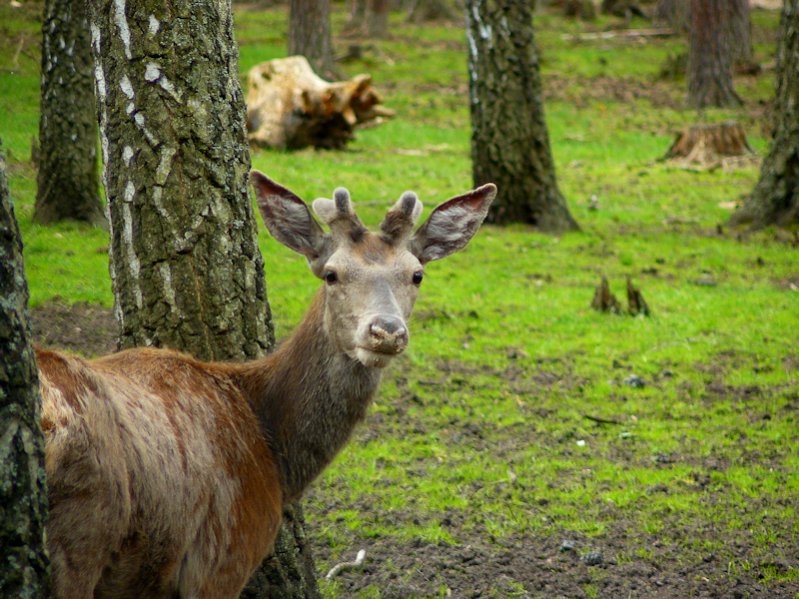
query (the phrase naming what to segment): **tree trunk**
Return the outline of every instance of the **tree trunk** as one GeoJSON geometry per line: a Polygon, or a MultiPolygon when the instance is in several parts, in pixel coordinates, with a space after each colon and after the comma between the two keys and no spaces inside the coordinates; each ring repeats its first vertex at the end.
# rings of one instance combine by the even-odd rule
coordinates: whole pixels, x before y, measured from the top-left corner
{"type": "Polygon", "coordinates": [[[366,17],[367,36],[374,38],[384,38],[388,32],[388,23],[391,4],[391,0],[367,0],[366,17]]]}
{"type": "Polygon", "coordinates": [[[688,74],[688,104],[693,108],[736,106],[742,103],[733,88],[732,71],[732,41],[729,34],[733,13],[730,0],[691,0],[689,61],[688,74]]]}
{"type": "Polygon", "coordinates": [[[690,0],[658,0],[657,4],[655,8],[653,20],[656,22],[666,22],[672,29],[681,34],[685,34],[689,33],[690,25],[690,0]]]}
{"type": "Polygon", "coordinates": [[[41,425],[41,402],[28,313],[28,291],[23,268],[22,243],[8,189],[4,156],[0,153],[0,502],[2,509],[0,524],[0,597],[48,597],[50,592],[49,563],[45,545],[45,526],[48,505],[44,465],[44,443],[41,425]]]}
{"type": "Polygon", "coordinates": [[[751,24],[749,0],[729,0],[730,9],[731,13],[730,17],[728,33],[730,40],[731,60],[733,65],[751,65],[754,59],[754,57],[751,34],[751,24]]]}
{"type": "Polygon", "coordinates": [[[530,3],[507,0],[468,0],[466,4],[472,132],[471,151],[475,186],[491,181],[497,184],[499,190],[488,217],[488,221],[497,223],[520,222],[530,223],[545,231],[557,232],[578,228],[556,183],[555,172],[544,115],[538,58],[535,52],[530,3]]]}
{"type": "MultiPolygon", "coordinates": [[[[239,81],[238,50],[234,37],[230,3],[211,0],[125,3],[117,0],[92,0],[90,14],[106,193],[109,201],[111,277],[120,329],[120,347],[151,345],[178,348],[202,359],[235,360],[257,357],[272,348],[274,340],[262,258],[257,246],[256,227],[248,190],[249,157],[244,122],[244,101],[239,81]]],[[[292,596],[312,597],[317,595],[313,569],[294,576],[309,585],[292,596]]],[[[305,552],[303,537],[291,536],[305,552]]],[[[283,564],[290,571],[295,564],[283,564]]]]}
{"type": "Polygon", "coordinates": [[[93,63],[90,45],[90,37],[83,3],[69,0],[46,0],[42,28],[41,79],[41,105],[39,129],[40,152],[37,181],[38,185],[34,216],[34,221],[45,224],[67,219],[83,221],[98,225],[105,225],[102,202],[99,192],[97,149],[97,126],[94,89],[93,63]]]}
{"type": "Polygon", "coordinates": [[[291,0],[289,14],[288,55],[304,55],[315,72],[326,79],[333,79],[337,77],[333,61],[332,46],[330,26],[329,0],[291,0]]]}
{"type": "Polygon", "coordinates": [[[799,0],[785,0],[781,19],[777,61],[777,83],[775,111],[778,121],[769,153],[762,164],[760,178],[748,200],[733,216],[732,224],[749,224],[754,228],[760,228],[771,224],[784,225],[799,223],[799,0]]]}

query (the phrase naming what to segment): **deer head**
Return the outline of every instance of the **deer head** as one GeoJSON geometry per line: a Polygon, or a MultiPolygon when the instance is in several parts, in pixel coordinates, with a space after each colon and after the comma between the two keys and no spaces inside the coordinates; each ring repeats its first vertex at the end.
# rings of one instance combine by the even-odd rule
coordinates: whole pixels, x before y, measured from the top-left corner
{"type": "Polygon", "coordinates": [[[368,367],[382,368],[407,347],[409,336],[407,321],[414,305],[427,263],[447,256],[465,247],[483,221],[496,192],[494,184],[488,184],[437,206],[423,225],[414,231],[414,226],[422,211],[422,205],[414,192],[405,192],[387,213],[377,232],[368,231],[356,214],[348,191],[343,188],[335,189],[332,199],[318,199],[313,202],[313,210],[330,231],[325,232],[302,200],[293,193],[257,171],[252,171],[251,180],[255,188],[259,208],[268,230],[280,243],[305,256],[313,273],[325,282],[324,331],[340,351],[368,367]]]}

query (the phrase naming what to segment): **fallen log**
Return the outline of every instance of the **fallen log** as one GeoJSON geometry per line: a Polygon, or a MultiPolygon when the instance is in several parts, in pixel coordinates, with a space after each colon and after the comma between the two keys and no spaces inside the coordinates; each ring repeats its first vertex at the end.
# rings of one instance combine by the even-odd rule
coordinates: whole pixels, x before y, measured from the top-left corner
{"type": "Polygon", "coordinates": [[[248,138],[255,145],[279,149],[297,149],[310,146],[319,148],[340,149],[353,139],[355,129],[368,123],[376,124],[395,115],[393,111],[381,106],[382,98],[372,85],[372,78],[364,73],[346,81],[328,82],[314,73],[304,56],[293,56],[261,63],[248,72],[247,116],[248,138]]]}

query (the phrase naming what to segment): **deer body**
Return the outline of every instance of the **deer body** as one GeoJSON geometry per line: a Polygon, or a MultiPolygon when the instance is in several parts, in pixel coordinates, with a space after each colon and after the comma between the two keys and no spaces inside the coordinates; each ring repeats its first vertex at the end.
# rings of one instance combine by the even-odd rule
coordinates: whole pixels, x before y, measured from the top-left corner
{"type": "Polygon", "coordinates": [[[442,205],[411,239],[410,229],[419,211],[418,200],[406,194],[384,220],[382,234],[369,233],[337,190],[335,200],[317,200],[314,207],[332,231],[325,235],[299,198],[257,173],[252,174],[263,218],[275,238],[307,256],[312,271],[326,281],[301,324],[271,356],[240,364],[201,362],[178,352],[150,348],[129,350],[90,361],[43,350],[37,352],[43,403],[42,424],[45,435],[50,507],[47,531],[56,598],[236,598],[251,574],[270,550],[279,528],[283,504],[300,496],[346,442],[376,392],[383,367],[406,348],[408,337],[406,322],[415,301],[421,265],[463,247],[480,225],[495,191],[490,185],[442,205]]]}

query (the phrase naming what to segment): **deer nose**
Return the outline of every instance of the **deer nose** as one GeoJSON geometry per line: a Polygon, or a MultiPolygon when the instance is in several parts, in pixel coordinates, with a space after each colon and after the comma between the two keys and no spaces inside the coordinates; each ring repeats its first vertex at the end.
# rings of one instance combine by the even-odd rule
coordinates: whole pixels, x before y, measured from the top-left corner
{"type": "Polygon", "coordinates": [[[380,316],[373,319],[369,327],[369,332],[370,340],[373,345],[374,350],[389,353],[400,353],[405,349],[408,343],[409,336],[407,328],[404,321],[400,318],[392,316],[380,316]]]}

